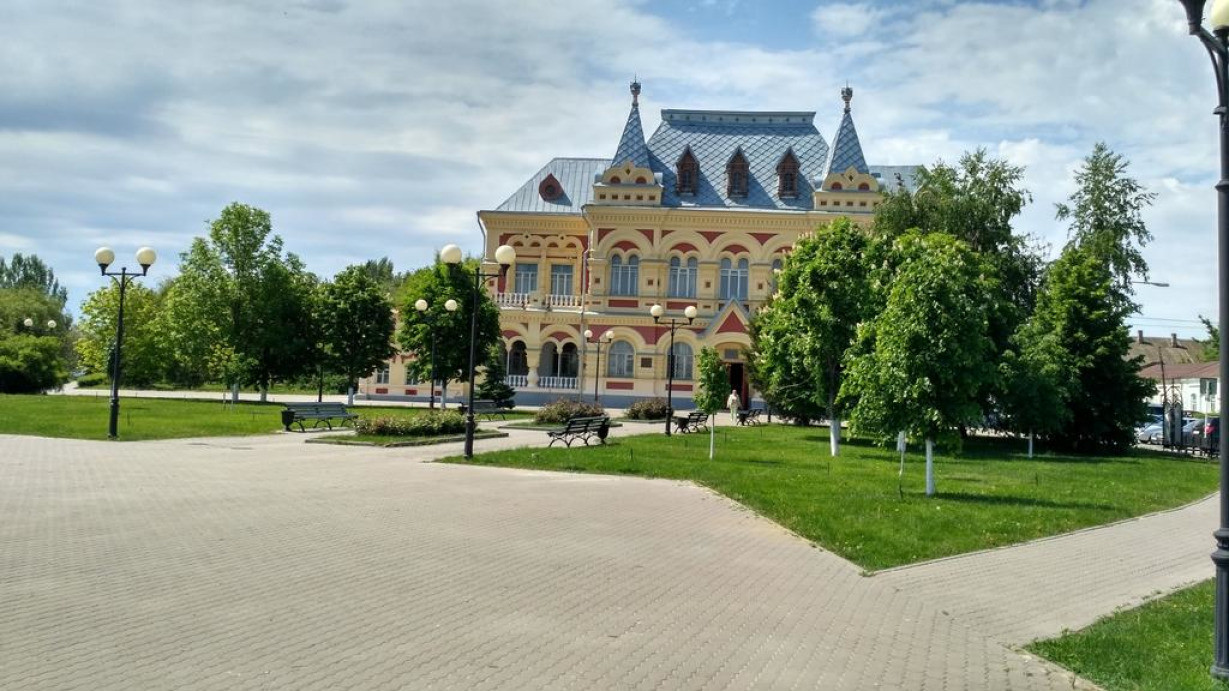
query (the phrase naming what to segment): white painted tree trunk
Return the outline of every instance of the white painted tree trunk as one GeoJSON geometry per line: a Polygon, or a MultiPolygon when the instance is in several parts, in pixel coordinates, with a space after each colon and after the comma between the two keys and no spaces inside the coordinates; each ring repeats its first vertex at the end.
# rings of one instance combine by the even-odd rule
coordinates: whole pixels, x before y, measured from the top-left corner
{"type": "Polygon", "coordinates": [[[905,433],[903,430],[898,432],[897,445],[897,449],[900,454],[900,466],[898,476],[902,478],[905,467],[905,459],[907,444],[907,438],[905,433]]]}
{"type": "Polygon", "coordinates": [[[1034,453],[1034,433],[1030,430],[1028,437],[1028,458],[1032,460],[1034,453]]]}
{"type": "Polygon", "coordinates": [[[832,417],[829,422],[830,432],[830,448],[831,456],[836,457],[839,455],[841,428],[841,420],[836,417],[832,417]]]}
{"type": "Polygon", "coordinates": [[[709,459],[713,461],[715,453],[715,428],[717,424],[718,415],[712,415],[711,418],[712,423],[710,426],[710,442],[709,459]]]}
{"type": "Polygon", "coordinates": [[[239,388],[240,388],[238,383],[232,384],[231,393],[232,403],[239,403],[239,388]]]}
{"type": "Polygon", "coordinates": [[[354,405],[354,401],[355,391],[353,386],[349,386],[347,390],[347,405],[352,406],[354,405]]]}
{"type": "Polygon", "coordinates": [[[934,444],[932,439],[927,438],[925,442],[926,448],[926,496],[933,496],[935,493],[935,486],[933,464],[933,448],[934,444]]]}

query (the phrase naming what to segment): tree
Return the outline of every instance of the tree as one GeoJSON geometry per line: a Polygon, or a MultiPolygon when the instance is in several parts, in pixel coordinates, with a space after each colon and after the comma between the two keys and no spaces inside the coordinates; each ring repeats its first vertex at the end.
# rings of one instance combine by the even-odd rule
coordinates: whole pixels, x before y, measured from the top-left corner
{"type": "Polygon", "coordinates": [[[351,266],[338,274],[331,283],[320,286],[316,322],[328,369],[344,376],[351,393],[359,379],[379,367],[396,352],[392,344],[394,325],[391,304],[382,292],[382,288],[371,279],[361,266],[351,266]]]}
{"type": "Polygon", "coordinates": [[[1133,427],[1146,416],[1144,402],[1154,385],[1138,376],[1142,358],[1129,359],[1130,339],[1125,321],[1136,307],[1122,290],[1116,269],[1093,249],[1069,245],[1049,270],[1035,312],[1026,332],[1032,340],[1049,339],[1062,349],[1068,371],[1066,418],[1061,426],[1048,434],[1052,443],[1062,448],[1082,452],[1125,449],[1133,443],[1133,427]]]}
{"type": "Polygon", "coordinates": [[[699,353],[697,362],[699,379],[698,388],[693,398],[695,406],[711,416],[709,459],[713,460],[715,449],[715,429],[717,421],[717,414],[724,408],[729,384],[729,376],[726,366],[715,348],[705,346],[699,353]]]}
{"type": "Polygon", "coordinates": [[[1138,181],[1126,175],[1129,164],[1122,156],[1111,151],[1104,142],[1098,142],[1075,175],[1076,190],[1069,199],[1069,204],[1057,204],[1057,220],[1070,222],[1068,247],[1080,247],[1107,263],[1119,290],[1128,295],[1132,293],[1131,278],[1137,275],[1147,279],[1148,268],[1141,249],[1153,238],[1142,218],[1142,210],[1153,203],[1156,195],[1146,191],[1138,181]]]}
{"type": "MultiPolygon", "coordinates": [[[[122,356],[121,378],[123,383],[135,387],[147,387],[164,379],[168,358],[166,342],[162,337],[158,319],[162,302],[158,294],[140,283],[130,282],[125,292],[124,317],[125,329],[122,356]]],[[[113,281],[89,294],[81,307],[80,336],[76,345],[81,364],[87,371],[112,375],[112,357],[116,334],[116,323],[119,311],[119,280],[113,281]]]]}
{"type": "Polygon", "coordinates": [[[1047,436],[1063,428],[1071,420],[1071,412],[1068,406],[1071,382],[1075,375],[1067,352],[1055,334],[1042,331],[1037,322],[1030,320],[1013,339],[1013,349],[1007,351],[1000,365],[1000,374],[1003,382],[1000,401],[1001,427],[1019,434],[1027,434],[1029,442],[1028,457],[1033,458],[1033,442],[1036,435],[1047,436]]]}
{"type": "Polygon", "coordinates": [[[876,279],[874,244],[868,235],[844,217],[818,229],[814,235],[800,239],[783,265],[778,281],[778,291],[766,308],[756,315],[753,326],[755,371],[766,397],[777,407],[789,414],[794,406],[812,414],[820,411],[829,421],[832,456],[839,454],[841,420],[845,412],[839,397],[844,375],[846,354],[855,339],[857,326],[874,315],[873,283],[876,279]]]}
{"type": "Polygon", "coordinates": [[[54,299],[62,310],[67,302],[67,290],[60,285],[52,269],[45,264],[37,255],[24,256],[20,253],[15,253],[7,263],[4,258],[0,256],[0,289],[31,288],[54,299]]]}
{"type": "Polygon", "coordinates": [[[378,260],[368,260],[361,265],[361,269],[368,277],[381,291],[387,298],[392,299],[396,291],[404,280],[405,276],[395,272],[393,262],[386,256],[378,260]]]}
{"type": "Polygon", "coordinates": [[[1210,320],[1202,315],[1199,315],[1199,319],[1203,324],[1208,333],[1208,340],[1203,343],[1202,359],[1209,362],[1219,360],[1220,340],[1219,327],[1210,320]]]}
{"type": "Polygon", "coordinates": [[[68,372],[64,364],[60,339],[55,336],[42,336],[29,333],[19,333],[0,338],[0,393],[37,393],[60,385],[67,381],[68,372]]]}
{"type": "MultiPolygon", "coordinates": [[[[437,374],[445,389],[449,380],[468,380],[470,333],[470,316],[473,310],[473,290],[474,272],[480,265],[478,259],[468,258],[455,270],[437,259],[433,264],[413,272],[403,284],[398,300],[403,319],[397,338],[404,351],[415,353],[417,357],[407,365],[421,381],[430,379],[431,338],[434,334],[438,344],[435,361],[437,374]],[[420,314],[413,306],[418,299],[424,299],[430,307],[426,315],[420,314]],[[448,299],[456,300],[457,310],[451,313],[444,308],[448,299]]],[[[500,341],[499,309],[485,290],[479,290],[476,332],[476,366],[482,364],[483,356],[500,341]]]]}
{"type": "Polygon", "coordinates": [[[852,416],[855,428],[870,431],[885,439],[902,429],[910,436],[927,440],[927,495],[933,495],[933,442],[959,437],[955,431],[980,419],[979,393],[994,374],[993,345],[987,332],[989,281],[984,264],[967,244],[947,234],[909,233],[894,242],[898,268],[890,287],[884,310],[860,330],[858,350],[852,351],[843,395],[856,401],[852,416]]]}
{"type": "Polygon", "coordinates": [[[481,380],[477,385],[476,394],[477,398],[493,401],[498,408],[511,408],[514,404],[515,389],[507,383],[507,371],[505,359],[506,355],[503,345],[498,342],[489,348],[486,353],[484,369],[481,380]]]}

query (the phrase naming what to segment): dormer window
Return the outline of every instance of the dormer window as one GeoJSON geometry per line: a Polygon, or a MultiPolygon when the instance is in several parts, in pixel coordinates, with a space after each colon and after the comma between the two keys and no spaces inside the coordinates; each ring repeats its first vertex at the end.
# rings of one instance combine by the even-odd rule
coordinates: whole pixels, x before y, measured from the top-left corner
{"type": "Polygon", "coordinates": [[[562,196],[563,192],[562,186],[553,174],[548,174],[546,178],[542,180],[539,186],[539,194],[543,200],[550,202],[556,200],[562,196]]]}
{"type": "Polygon", "coordinates": [[[748,193],[749,166],[742,152],[738,149],[727,165],[727,196],[733,198],[746,197],[748,193]]]}
{"type": "Polygon", "coordinates": [[[787,151],[777,168],[779,185],[778,194],[779,198],[796,198],[798,194],[798,180],[799,164],[792,151],[787,151]]]}
{"type": "Polygon", "coordinates": [[[677,179],[676,190],[679,195],[683,194],[692,195],[696,194],[698,175],[698,165],[689,147],[684,152],[678,163],[677,170],[677,179]]]}
{"type": "Polygon", "coordinates": [[[842,191],[843,187],[841,183],[837,182],[833,182],[830,187],[831,191],[842,191]]]}
{"type": "Polygon", "coordinates": [[[869,184],[864,182],[859,185],[858,190],[865,192],[869,192],[871,188],[869,184]]]}
{"type": "Polygon", "coordinates": [[[621,178],[617,176],[612,176],[609,181],[609,183],[613,185],[617,185],[621,184],[621,178]]]}

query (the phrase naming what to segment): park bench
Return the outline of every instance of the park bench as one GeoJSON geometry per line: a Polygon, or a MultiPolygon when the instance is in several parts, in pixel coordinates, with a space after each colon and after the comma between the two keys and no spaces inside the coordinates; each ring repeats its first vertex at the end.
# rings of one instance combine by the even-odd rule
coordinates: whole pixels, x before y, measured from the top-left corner
{"type": "Polygon", "coordinates": [[[700,411],[694,411],[684,415],[678,415],[674,416],[675,429],[680,433],[698,432],[701,428],[708,429],[707,421],[709,417],[707,413],[700,411]]]}
{"type": "Polygon", "coordinates": [[[341,427],[359,417],[347,411],[343,403],[285,403],[285,408],[282,412],[282,421],[285,427],[286,431],[290,431],[291,425],[297,423],[301,431],[305,431],[304,421],[313,421],[313,429],[323,421],[331,431],[332,427],[332,420],[340,420],[341,427]]]}
{"type": "Polygon", "coordinates": [[[579,417],[568,420],[562,429],[549,431],[548,435],[551,439],[548,448],[558,441],[563,441],[568,448],[575,440],[583,440],[586,446],[590,445],[591,439],[597,439],[600,444],[604,444],[610,427],[610,417],[579,417]]]}
{"type": "Polygon", "coordinates": [[[751,409],[745,409],[737,411],[736,416],[738,425],[746,426],[760,423],[760,417],[764,411],[758,407],[751,409]]]}
{"type": "MultiPolygon", "coordinates": [[[[498,405],[495,401],[482,399],[474,401],[474,416],[484,416],[489,422],[497,416],[506,421],[506,414],[511,411],[498,405]]],[[[465,403],[459,406],[461,414],[467,413],[468,407],[465,403]]]]}

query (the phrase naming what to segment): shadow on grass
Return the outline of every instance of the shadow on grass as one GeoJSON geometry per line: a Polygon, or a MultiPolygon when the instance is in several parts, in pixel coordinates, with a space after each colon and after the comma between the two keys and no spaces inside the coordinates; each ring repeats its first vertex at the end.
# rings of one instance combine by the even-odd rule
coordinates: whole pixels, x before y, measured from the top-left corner
{"type": "MultiPolygon", "coordinates": [[[[986,495],[968,494],[957,492],[937,492],[935,498],[944,499],[959,503],[972,504],[1012,506],[1064,509],[1089,509],[1101,511],[1117,511],[1119,507],[1102,504],[1083,502],[1058,502],[1039,498],[996,495],[986,495]]],[[[916,495],[921,499],[925,495],[916,495]]]]}

